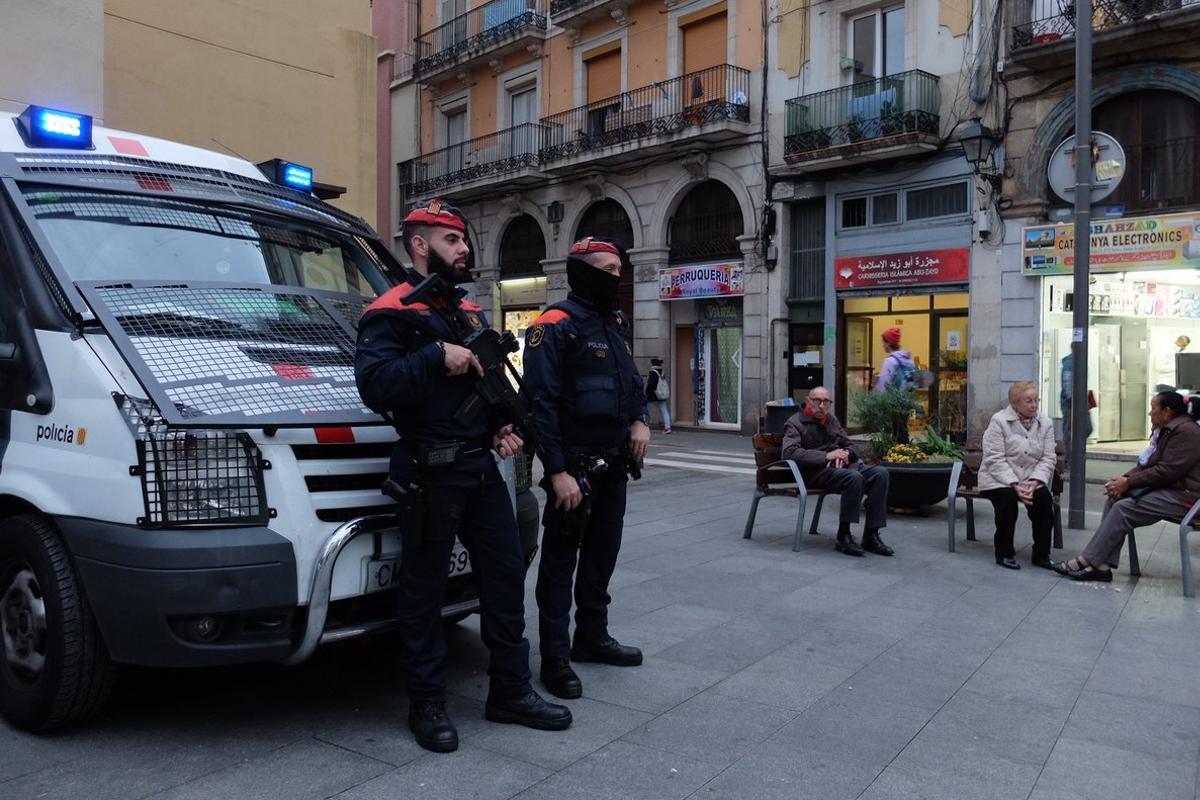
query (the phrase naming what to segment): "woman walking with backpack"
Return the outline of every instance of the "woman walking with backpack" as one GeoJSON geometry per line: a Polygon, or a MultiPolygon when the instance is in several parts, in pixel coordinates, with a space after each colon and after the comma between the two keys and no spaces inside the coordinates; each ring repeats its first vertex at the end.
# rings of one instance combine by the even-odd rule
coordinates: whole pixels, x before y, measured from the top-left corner
{"type": "Polygon", "coordinates": [[[650,405],[658,408],[665,434],[671,434],[671,420],[669,410],[670,387],[662,371],[663,359],[655,356],[651,361],[651,366],[646,383],[646,399],[650,405]]]}

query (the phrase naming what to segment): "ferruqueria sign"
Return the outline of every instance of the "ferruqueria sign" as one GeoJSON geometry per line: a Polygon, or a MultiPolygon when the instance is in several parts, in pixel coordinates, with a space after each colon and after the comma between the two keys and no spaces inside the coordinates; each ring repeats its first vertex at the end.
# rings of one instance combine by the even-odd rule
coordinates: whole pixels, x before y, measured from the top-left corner
{"type": "Polygon", "coordinates": [[[850,289],[921,284],[958,283],[967,282],[969,275],[970,252],[968,248],[954,248],[939,250],[838,258],[835,262],[835,288],[840,289],[850,289]]]}
{"type": "MultiPolygon", "coordinates": [[[[1089,267],[1091,272],[1118,272],[1185,267],[1200,267],[1200,214],[1173,214],[1160,216],[1095,221],[1091,226],[1089,267]]],[[[1027,275],[1071,274],[1074,264],[1074,223],[1056,225],[1029,227],[1023,230],[1023,272],[1027,275]]]]}
{"type": "Polygon", "coordinates": [[[661,300],[674,300],[744,296],[743,263],[739,261],[691,265],[661,269],[659,273],[660,284],[659,295],[661,300]]]}

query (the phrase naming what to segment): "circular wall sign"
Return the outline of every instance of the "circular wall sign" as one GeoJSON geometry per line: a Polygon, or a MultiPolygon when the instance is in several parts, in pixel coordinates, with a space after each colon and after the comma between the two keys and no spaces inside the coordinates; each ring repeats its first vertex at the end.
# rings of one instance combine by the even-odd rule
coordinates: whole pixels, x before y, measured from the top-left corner
{"type": "MultiPolygon", "coordinates": [[[[1118,186],[1126,171],[1126,158],[1122,146],[1113,136],[1095,130],[1092,134],[1092,158],[1093,164],[1090,203],[1095,204],[1112,194],[1118,186]]],[[[1056,195],[1066,202],[1074,204],[1075,198],[1075,136],[1071,135],[1054,149],[1047,170],[1048,183],[1056,195]]]]}

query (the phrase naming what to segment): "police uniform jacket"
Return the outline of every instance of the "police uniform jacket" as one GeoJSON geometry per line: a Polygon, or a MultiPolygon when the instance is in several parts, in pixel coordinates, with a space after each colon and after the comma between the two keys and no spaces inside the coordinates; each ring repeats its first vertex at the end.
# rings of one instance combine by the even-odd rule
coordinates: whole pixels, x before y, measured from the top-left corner
{"type": "Polygon", "coordinates": [[[620,310],[601,316],[592,304],[573,294],[563,302],[552,305],[527,329],[524,356],[524,379],[534,399],[536,426],[545,446],[545,470],[548,475],[566,470],[570,454],[602,451],[625,443],[632,421],[647,419],[647,405],[643,380],[632,357],[630,328],[620,310]]]}
{"type": "MultiPolygon", "coordinates": [[[[500,423],[486,412],[465,425],[454,418],[455,413],[474,391],[475,379],[473,373],[457,376],[446,375],[442,342],[461,344],[450,309],[442,301],[430,298],[429,303],[406,304],[404,299],[423,277],[410,270],[406,282],[396,286],[370,304],[360,322],[355,359],[356,382],[363,401],[371,409],[390,418],[401,438],[392,455],[391,468],[392,478],[411,477],[416,471],[416,457],[419,447],[458,441],[474,452],[454,468],[456,472],[478,475],[495,461],[490,455],[491,440],[500,423]]],[[[468,325],[476,329],[488,325],[480,307],[464,301],[460,307],[468,325]]]]}

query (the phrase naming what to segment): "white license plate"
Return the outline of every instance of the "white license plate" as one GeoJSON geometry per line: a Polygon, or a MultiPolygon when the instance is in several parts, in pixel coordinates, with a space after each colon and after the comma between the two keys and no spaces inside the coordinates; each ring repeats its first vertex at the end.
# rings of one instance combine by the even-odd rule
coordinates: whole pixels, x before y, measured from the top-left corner
{"type": "MultiPolygon", "coordinates": [[[[364,560],[365,566],[364,594],[398,588],[400,577],[400,558],[392,558],[373,559],[368,558],[364,560]]],[[[463,544],[456,540],[449,558],[448,573],[450,577],[468,574],[472,571],[469,556],[463,544]]]]}

